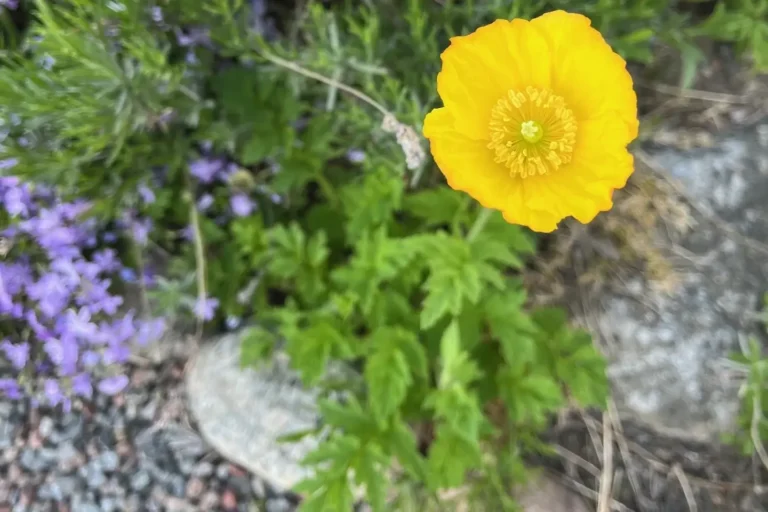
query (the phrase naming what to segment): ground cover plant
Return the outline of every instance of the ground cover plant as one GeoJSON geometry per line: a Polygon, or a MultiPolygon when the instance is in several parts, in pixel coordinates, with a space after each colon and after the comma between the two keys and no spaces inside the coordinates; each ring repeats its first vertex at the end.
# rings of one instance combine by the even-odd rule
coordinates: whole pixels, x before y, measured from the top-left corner
{"type": "Polygon", "coordinates": [[[681,85],[689,85],[703,57],[698,38],[715,37],[734,43],[756,69],[765,69],[768,56],[767,4],[759,0],[692,2],[661,0],[423,1],[419,0],[282,2],[215,0],[194,2],[61,0],[1,2],[2,42],[0,77],[0,182],[2,245],[0,268],[0,393],[50,406],[70,407],[73,400],[88,399],[93,386],[118,391],[128,382],[119,372],[132,344],[149,342],[170,319],[191,319],[197,333],[243,328],[242,364],[264,365],[274,350],[286,350],[305,384],[321,389],[324,444],[304,462],[317,468],[316,476],[299,485],[305,511],[348,510],[361,497],[376,511],[400,506],[413,492],[434,503],[444,489],[470,486],[472,499],[492,509],[515,510],[511,491],[525,480],[524,454],[548,449],[538,438],[553,413],[568,405],[603,407],[608,395],[604,361],[586,332],[571,328],[563,309],[530,309],[520,274],[545,239],[447,186],[420,134],[427,112],[440,105],[435,80],[449,37],[468,33],[498,18],[532,18],[557,8],[586,14],[615,50],[634,65],[651,65],[658,47],[671,48],[682,57],[681,85]],[[138,287],[141,305],[133,313],[123,306],[122,290],[138,287]],[[33,386],[28,374],[51,374],[43,389],[33,386]],[[351,372],[328,371],[340,364],[351,372]]]}

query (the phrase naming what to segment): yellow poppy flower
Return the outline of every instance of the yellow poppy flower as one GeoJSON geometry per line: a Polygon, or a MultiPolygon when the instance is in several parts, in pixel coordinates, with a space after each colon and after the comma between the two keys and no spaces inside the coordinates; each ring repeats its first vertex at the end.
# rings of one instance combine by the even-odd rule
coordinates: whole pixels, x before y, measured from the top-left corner
{"type": "Polygon", "coordinates": [[[423,134],[429,139],[434,159],[452,188],[466,192],[487,208],[500,210],[508,222],[527,226],[538,232],[552,232],[565,217],[573,216],[582,223],[589,223],[599,212],[611,209],[613,190],[622,188],[633,171],[633,159],[626,147],[638,135],[637,100],[625,61],[613,51],[585,16],[555,10],[532,20],[498,20],[466,36],[454,37],[442,56],[442,69],[437,78],[438,93],[445,104],[426,115],[423,134]]]}

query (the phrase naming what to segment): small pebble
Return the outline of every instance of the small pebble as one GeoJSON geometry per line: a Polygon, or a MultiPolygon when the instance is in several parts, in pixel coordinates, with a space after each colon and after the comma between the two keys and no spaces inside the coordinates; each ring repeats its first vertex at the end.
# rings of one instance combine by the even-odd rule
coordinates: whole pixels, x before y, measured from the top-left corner
{"type": "Polygon", "coordinates": [[[251,481],[251,488],[253,492],[255,498],[261,500],[265,499],[267,495],[266,488],[263,481],[255,476],[251,481]]]}
{"type": "Polygon", "coordinates": [[[88,464],[85,476],[87,484],[91,489],[98,489],[106,483],[107,479],[102,470],[99,464],[97,464],[93,461],[88,464]]]}
{"type": "Polygon", "coordinates": [[[224,491],[221,497],[221,505],[224,510],[229,511],[236,510],[238,502],[234,492],[229,489],[224,491]]]}
{"type": "Polygon", "coordinates": [[[54,431],[55,426],[55,422],[51,418],[47,416],[43,416],[40,421],[38,428],[38,432],[42,439],[46,439],[51,436],[54,431]]]}
{"type": "Polygon", "coordinates": [[[281,497],[279,498],[274,498],[267,500],[266,505],[266,512],[290,512],[293,507],[287,499],[281,497]]]}
{"type": "Polygon", "coordinates": [[[200,501],[200,509],[205,511],[209,510],[213,510],[217,508],[219,504],[219,497],[217,493],[212,491],[208,491],[210,492],[205,493],[200,501]]]}
{"type": "Polygon", "coordinates": [[[149,486],[151,482],[151,478],[149,474],[146,470],[140,470],[131,477],[130,484],[131,488],[136,491],[143,491],[149,486]]]}
{"type": "Polygon", "coordinates": [[[194,466],[191,472],[193,476],[202,477],[207,477],[211,475],[214,471],[213,465],[207,462],[203,461],[194,466]]]}
{"type": "Polygon", "coordinates": [[[100,508],[102,512],[113,512],[118,510],[118,505],[117,501],[113,498],[109,497],[102,497],[100,503],[100,508]]]}
{"type": "Polygon", "coordinates": [[[228,478],[229,474],[229,465],[225,463],[222,463],[217,467],[216,472],[216,476],[221,480],[225,480],[228,478]]]}
{"type": "Polygon", "coordinates": [[[193,477],[187,482],[186,487],[186,497],[194,500],[198,499],[205,489],[205,485],[203,481],[199,478],[193,477]]]}
{"type": "Polygon", "coordinates": [[[119,456],[113,451],[106,451],[101,454],[100,459],[101,464],[105,471],[112,472],[117,470],[119,466],[120,462],[119,456]]]}

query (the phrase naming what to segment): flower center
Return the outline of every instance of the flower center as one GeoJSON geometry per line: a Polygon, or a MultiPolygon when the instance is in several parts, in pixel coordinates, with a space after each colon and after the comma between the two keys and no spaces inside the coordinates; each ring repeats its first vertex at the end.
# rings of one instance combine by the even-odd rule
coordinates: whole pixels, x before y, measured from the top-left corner
{"type": "Polygon", "coordinates": [[[504,164],[509,170],[510,176],[524,177],[546,174],[556,170],[562,165],[571,161],[576,136],[577,126],[573,112],[567,107],[563,98],[546,89],[527,87],[525,92],[510,90],[507,95],[498,100],[491,113],[491,120],[489,125],[490,139],[488,148],[494,151],[496,162],[504,164]]]}

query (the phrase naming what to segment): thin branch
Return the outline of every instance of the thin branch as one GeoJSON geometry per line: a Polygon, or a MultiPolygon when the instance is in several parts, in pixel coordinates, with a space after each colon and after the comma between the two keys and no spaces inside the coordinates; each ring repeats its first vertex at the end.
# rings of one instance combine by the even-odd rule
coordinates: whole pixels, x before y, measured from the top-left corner
{"type": "Polygon", "coordinates": [[[690,512],[698,512],[698,508],[695,499],[694,493],[690,483],[680,464],[675,464],[672,469],[673,472],[679,481],[687,502],[690,512]]]}
{"type": "Polygon", "coordinates": [[[597,512],[610,512],[612,503],[613,457],[613,430],[608,413],[603,413],[603,468],[599,488],[597,512]]]}

